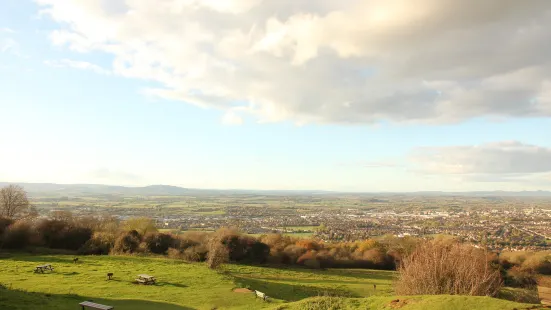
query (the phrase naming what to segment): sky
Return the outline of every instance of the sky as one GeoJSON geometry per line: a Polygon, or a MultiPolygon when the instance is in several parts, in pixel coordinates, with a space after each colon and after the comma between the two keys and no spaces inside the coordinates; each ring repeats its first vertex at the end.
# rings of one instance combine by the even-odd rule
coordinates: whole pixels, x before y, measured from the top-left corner
{"type": "Polygon", "coordinates": [[[551,1],[545,0],[518,1],[514,0],[417,0],[280,0],[0,0],[0,182],[86,183],[137,186],[164,184],[195,188],[230,189],[282,189],[387,192],[392,191],[420,191],[551,190],[551,27],[551,1]]]}

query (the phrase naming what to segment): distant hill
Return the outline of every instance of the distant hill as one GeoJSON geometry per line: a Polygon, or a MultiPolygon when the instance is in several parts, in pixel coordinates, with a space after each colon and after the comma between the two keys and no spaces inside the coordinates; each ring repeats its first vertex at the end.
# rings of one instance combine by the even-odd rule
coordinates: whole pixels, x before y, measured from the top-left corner
{"type": "MultiPolygon", "coordinates": [[[[198,196],[209,195],[264,195],[295,196],[352,195],[372,197],[407,196],[458,196],[491,198],[502,197],[551,197],[551,191],[488,191],[466,192],[448,192],[434,191],[412,192],[336,192],[316,190],[226,190],[185,188],[176,186],[166,185],[153,185],[141,187],[134,187],[118,186],[95,184],[65,184],[43,183],[17,183],[25,188],[26,191],[32,196],[80,196],[93,195],[142,196],[173,196],[194,195],[198,196]]],[[[0,182],[0,187],[13,183],[0,182]]]]}
{"type": "MultiPolygon", "coordinates": [[[[63,196],[98,195],[117,195],[132,196],[136,195],[147,196],[179,196],[192,194],[198,191],[179,187],[166,185],[154,185],[142,187],[131,187],[106,185],[88,184],[63,184],[41,183],[19,183],[30,195],[63,196]]],[[[7,185],[9,183],[4,183],[0,182],[0,187],[7,185]]]]}

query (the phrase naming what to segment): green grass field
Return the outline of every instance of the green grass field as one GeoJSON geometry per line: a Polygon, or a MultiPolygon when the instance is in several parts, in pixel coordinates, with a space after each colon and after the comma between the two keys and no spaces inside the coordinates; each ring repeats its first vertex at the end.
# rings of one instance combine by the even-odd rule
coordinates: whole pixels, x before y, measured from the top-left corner
{"type": "Polygon", "coordinates": [[[0,282],[6,289],[0,288],[0,309],[78,309],[78,302],[89,300],[115,306],[116,310],[145,309],[308,309],[391,309],[395,306],[392,301],[399,298],[400,302],[394,302],[404,309],[522,309],[532,306],[492,298],[455,296],[438,296],[394,297],[392,286],[395,273],[390,271],[334,269],[320,271],[294,268],[281,268],[250,266],[230,264],[217,271],[210,270],[202,263],[190,263],[164,258],[122,256],[81,256],[77,265],[72,262],[73,256],[62,255],[38,256],[6,254],[0,258],[0,282]],[[232,289],[242,287],[263,291],[272,298],[270,302],[263,302],[254,298],[253,293],[235,293],[232,289]],[[132,283],[137,275],[143,273],[153,275],[159,282],[153,286],[143,286],[132,283]],[[33,272],[35,266],[50,262],[56,270],[52,273],[38,274],[33,272]],[[108,282],[106,275],[109,271],[114,273],[114,279],[108,282]],[[346,296],[341,298],[315,297],[315,296],[346,296]],[[332,304],[339,304],[337,308],[323,307],[332,304]],[[378,285],[376,291],[372,284],[378,285]]]}

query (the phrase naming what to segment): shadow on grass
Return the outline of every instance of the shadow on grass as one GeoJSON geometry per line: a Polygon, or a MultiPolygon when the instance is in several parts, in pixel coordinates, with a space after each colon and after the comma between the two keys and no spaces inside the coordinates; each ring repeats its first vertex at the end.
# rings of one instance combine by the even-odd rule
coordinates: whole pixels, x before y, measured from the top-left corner
{"type": "Polygon", "coordinates": [[[57,272],[55,273],[60,274],[66,276],[72,276],[80,274],[79,272],[57,272]]]}
{"type": "MultiPolygon", "coordinates": [[[[314,274],[321,275],[327,275],[353,278],[361,280],[366,279],[386,280],[391,281],[395,279],[395,271],[387,270],[365,269],[338,268],[318,269],[310,269],[298,266],[278,265],[255,265],[253,266],[262,268],[264,274],[281,274],[281,271],[285,271],[300,274],[310,275],[314,274]]],[[[231,273],[252,274],[257,272],[246,272],[242,270],[232,270],[231,273]]],[[[234,265],[246,267],[252,266],[245,264],[236,264],[234,265]]]]}
{"type": "Polygon", "coordinates": [[[234,281],[238,286],[260,291],[266,293],[269,297],[289,301],[297,301],[306,298],[316,296],[330,296],[353,297],[362,297],[345,288],[345,287],[334,286],[330,287],[320,287],[300,285],[267,281],[235,276],[234,281]]]}
{"type": "Polygon", "coordinates": [[[533,289],[525,288],[521,288],[503,287],[496,298],[523,303],[540,304],[540,299],[538,293],[537,288],[531,288],[533,289]]]}
{"type": "Polygon", "coordinates": [[[162,282],[158,282],[157,281],[156,286],[162,286],[160,287],[166,286],[182,288],[185,288],[189,286],[182,284],[178,283],[162,282]]]}
{"type": "Polygon", "coordinates": [[[394,280],[396,276],[395,272],[386,270],[361,269],[331,269],[324,272],[327,274],[339,276],[344,277],[349,277],[357,279],[368,280],[386,280],[390,281],[394,280]]]}
{"type": "Polygon", "coordinates": [[[38,263],[42,264],[44,263],[48,263],[52,264],[55,269],[55,263],[60,264],[74,264],[72,259],[71,256],[63,257],[58,257],[45,255],[39,255],[35,256],[26,254],[28,255],[15,255],[3,258],[15,261],[22,261],[38,263]]]}
{"type": "Polygon", "coordinates": [[[79,309],[79,303],[85,301],[91,301],[97,303],[113,306],[118,310],[133,310],[137,309],[144,310],[156,310],[160,309],[167,310],[194,310],[194,308],[183,306],[162,302],[144,300],[128,299],[121,300],[90,297],[82,296],[74,294],[49,294],[30,292],[19,290],[11,290],[4,287],[0,286],[0,309],[24,310],[39,309],[51,309],[70,310],[79,309]]]}

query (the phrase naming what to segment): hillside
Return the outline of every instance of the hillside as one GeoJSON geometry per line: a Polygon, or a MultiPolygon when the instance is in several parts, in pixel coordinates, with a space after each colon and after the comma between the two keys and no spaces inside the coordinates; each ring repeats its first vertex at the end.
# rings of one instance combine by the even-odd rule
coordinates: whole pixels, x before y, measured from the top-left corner
{"type": "Polygon", "coordinates": [[[527,304],[521,304],[485,297],[437,296],[393,297],[392,284],[394,273],[389,271],[336,269],[317,271],[302,269],[227,265],[219,272],[207,269],[204,264],[184,262],[170,259],[120,256],[80,256],[80,263],[74,264],[71,256],[58,255],[50,256],[5,255],[0,260],[0,282],[5,288],[0,288],[0,309],[36,309],[37,305],[42,309],[74,309],[79,302],[87,300],[113,305],[117,310],[134,309],[281,309],[329,309],[325,305],[337,304],[344,309],[391,309],[397,306],[403,309],[519,309],[532,307],[527,304]],[[271,302],[263,302],[254,298],[253,294],[233,292],[234,288],[249,288],[263,291],[271,297],[271,302]],[[137,275],[143,273],[154,275],[159,280],[156,286],[143,286],[132,283],[137,275]],[[34,274],[34,266],[50,262],[55,268],[54,273],[34,274]],[[108,272],[114,272],[114,279],[110,281],[105,279],[108,272]],[[346,296],[339,298],[318,298],[325,295],[346,296]],[[377,284],[376,291],[372,285],[377,284]]]}

